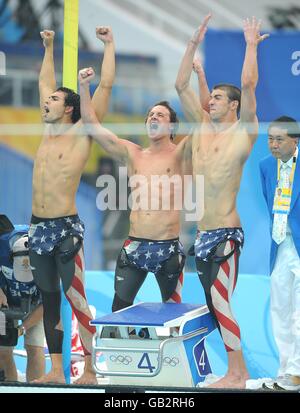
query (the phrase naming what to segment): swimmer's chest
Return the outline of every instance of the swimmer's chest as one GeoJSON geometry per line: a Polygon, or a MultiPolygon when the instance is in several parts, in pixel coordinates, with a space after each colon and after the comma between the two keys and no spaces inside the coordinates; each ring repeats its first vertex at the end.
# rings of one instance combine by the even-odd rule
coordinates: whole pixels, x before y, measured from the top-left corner
{"type": "Polygon", "coordinates": [[[76,152],[78,152],[74,150],[74,137],[70,136],[60,136],[62,137],[52,138],[47,137],[43,139],[38,150],[36,157],[35,163],[39,165],[44,165],[46,164],[50,167],[59,169],[62,167],[71,167],[76,169],[76,164],[78,160],[76,152]]]}
{"type": "Polygon", "coordinates": [[[242,131],[236,131],[229,133],[224,133],[219,135],[209,134],[203,135],[198,138],[193,140],[193,164],[194,172],[201,173],[223,169],[233,168],[241,165],[242,160],[245,158],[248,151],[248,136],[242,131]]]}
{"type": "Polygon", "coordinates": [[[148,177],[155,175],[166,175],[171,176],[175,174],[181,174],[181,164],[176,156],[174,152],[161,153],[157,154],[150,154],[146,152],[141,152],[132,162],[131,171],[133,175],[139,174],[148,177]]]}

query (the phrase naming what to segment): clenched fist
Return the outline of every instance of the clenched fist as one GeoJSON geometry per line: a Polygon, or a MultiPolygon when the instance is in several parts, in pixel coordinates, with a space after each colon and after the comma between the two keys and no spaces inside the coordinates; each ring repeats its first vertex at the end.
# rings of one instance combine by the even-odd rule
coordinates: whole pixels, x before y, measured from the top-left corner
{"type": "Polygon", "coordinates": [[[104,43],[108,43],[113,41],[113,37],[112,30],[110,27],[106,26],[99,26],[97,27],[96,28],[96,37],[102,41],[104,43]]]}
{"type": "Polygon", "coordinates": [[[55,34],[55,32],[50,30],[42,30],[44,31],[40,32],[41,38],[43,39],[43,43],[44,47],[48,47],[49,45],[53,43],[54,38],[55,34]]]}
{"type": "Polygon", "coordinates": [[[95,73],[92,67],[88,67],[90,68],[85,68],[79,71],[78,79],[80,84],[90,83],[91,80],[95,77],[95,73]]]}

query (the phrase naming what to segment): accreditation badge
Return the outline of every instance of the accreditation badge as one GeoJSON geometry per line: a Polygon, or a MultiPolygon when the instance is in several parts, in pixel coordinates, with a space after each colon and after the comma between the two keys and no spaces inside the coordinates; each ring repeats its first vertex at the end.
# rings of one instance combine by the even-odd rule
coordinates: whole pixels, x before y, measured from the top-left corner
{"type": "Polygon", "coordinates": [[[289,188],[284,188],[276,187],[273,206],[273,211],[271,212],[275,213],[288,214],[290,208],[291,198],[291,189],[289,188]]]}

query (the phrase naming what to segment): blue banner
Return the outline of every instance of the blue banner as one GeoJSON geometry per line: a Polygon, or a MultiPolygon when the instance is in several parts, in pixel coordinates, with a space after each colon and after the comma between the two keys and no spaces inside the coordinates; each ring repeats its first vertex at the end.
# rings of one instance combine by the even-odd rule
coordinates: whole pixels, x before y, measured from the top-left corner
{"type": "MultiPolygon", "coordinates": [[[[257,110],[259,121],[263,121],[268,122],[284,114],[298,119],[300,118],[299,103],[300,81],[300,31],[277,31],[270,33],[270,37],[261,43],[258,47],[258,56],[259,80],[256,92],[257,100],[257,110]]],[[[230,31],[208,30],[204,47],[205,59],[205,67],[208,83],[210,88],[219,83],[232,83],[239,87],[241,84],[241,74],[245,51],[245,42],[243,33],[239,31],[230,31]]]]}

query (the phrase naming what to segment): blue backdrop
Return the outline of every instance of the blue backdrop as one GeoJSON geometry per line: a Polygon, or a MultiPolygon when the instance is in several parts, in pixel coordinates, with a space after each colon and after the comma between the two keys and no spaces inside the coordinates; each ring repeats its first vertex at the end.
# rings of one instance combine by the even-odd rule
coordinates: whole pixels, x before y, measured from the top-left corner
{"type": "MultiPolygon", "coordinates": [[[[279,31],[270,33],[270,37],[259,45],[258,50],[259,81],[256,94],[258,103],[257,110],[259,121],[268,122],[281,115],[286,114],[299,120],[300,116],[299,109],[300,75],[300,31],[279,31]],[[292,55],[298,50],[298,58],[293,60],[292,55]]],[[[243,33],[239,31],[225,31],[209,30],[206,36],[206,40],[204,45],[205,61],[205,67],[207,78],[210,88],[215,84],[220,83],[232,83],[240,87],[241,81],[241,74],[245,50],[245,42],[243,33]]]]}

